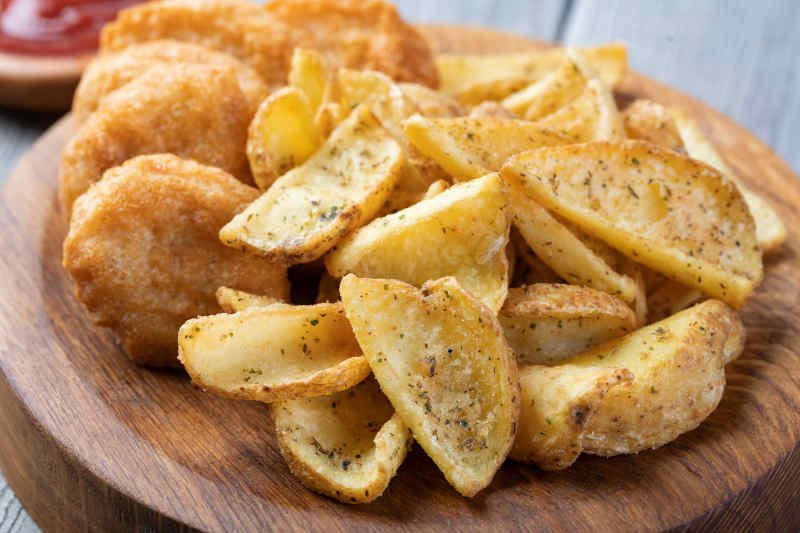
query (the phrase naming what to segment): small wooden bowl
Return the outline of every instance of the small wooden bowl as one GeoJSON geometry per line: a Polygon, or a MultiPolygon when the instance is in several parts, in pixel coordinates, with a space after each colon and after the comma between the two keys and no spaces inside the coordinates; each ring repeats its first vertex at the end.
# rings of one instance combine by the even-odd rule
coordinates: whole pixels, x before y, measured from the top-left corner
{"type": "Polygon", "coordinates": [[[70,109],[74,92],[83,70],[91,58],[92,54],[84,54],[76,56],[33,56],[0,52],[0,106],[37,111],[66,111],[70,109]]]}

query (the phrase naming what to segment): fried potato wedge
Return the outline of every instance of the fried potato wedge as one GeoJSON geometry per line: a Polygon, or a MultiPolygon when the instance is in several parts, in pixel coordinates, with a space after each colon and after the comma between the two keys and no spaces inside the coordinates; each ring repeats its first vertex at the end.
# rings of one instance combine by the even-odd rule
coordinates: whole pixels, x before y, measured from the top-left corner
{"type": "Polygon", "coordinates": [[[341,304],[324,303],[307,306],[276,306],[248,308],[233,314],[220,314],[195,318],[186,322],[178,332],[179,359],[194,383],[204,389],[223,397],[270,402],[330,394],[350,388],[368,376],[370,371],[353,334],[341,304]]]}
{"type": "Polygon", "coordinates": [[[320,146],[323,141],[314,124],[314,115],[306,97],[299,89],[292,87],[285,87],[273,93],[261,104],[248,129],[247,154],[254,180],[261,190],[266,190],[281,176],[293,168],[304,163],[320,146]]]}
{"type": "Polygon", "coordinates": [[[411,429],[415,438],[460,494],[471,497],[490,483],[497,469],[502,465],[514,439],[519,409],[519,394],[516,362],[493,312],[465,291],[455,278],[449,277],[427,282],[421,290],[396,280],[358,278],[349,274],[342,281],[340,289],[347,314],[359,343],[382,389],[401,418],[411,429]]]}
{"type": "Polygon", "coordinates": [[[552,365],[602,342],[619,337],[634,330],[638,322],[632,310],[622,301],[603,292],[588,288],[562,284],[546,284],[542,283],[509,289],[509,295],[498,315],[507,340],[515,354],[519,364],[541,364],[552,365]]]}
{"type": "Polygon", "coordinates": [[[427,117],[454,117],[461,116],[466,114],[466,110],[459,102],[448,95],[432,89],[423,85],[412,83],[400,83],[398,85],[404,96],[412,102],[418,109],[420,114],[427,117]]]}
{"type": "Polygon", "coordinates": [[[323,146],[305,163],[284,175],[266,192],[220,230],[220,239],[224,244],[264,256],[275,262],[296,263],[308,262],[322,256],[346,234],[370,220],[379,210],[395,185],[403,159],[401,148],[381,126],[368,108],[359,107],[333,133],[323,146]]]}
{"type": "Polygon", "coordinates": [[[513,77],[490,79],[474,82],[462,90],[453,93],[453,97],[464,105],[475,106],[485,102],[499,102],[509,95],[523,89],[531,83],[532,78],[527,76],[511,76],[513,77]]]}
{"type": "Polygon", "coordinates": [[[686,286],[673,280],[665,279],[659,286],[648,292],[647,299],[647,322],[650,323],[658,321],[668,317],[688,308],[704,299],[705,295],[700,290],[686,286]]]}
{"type": "Polygon", "coordinates": [[[535,254],[522,237],[516,227],[512,227],[510,241],[514,246],[517,264],[514,276],[516,283],[512,283],[512,286],[523,285],[528,285],[538,283],[563,283],[563,279],[559,276],[535,254]]]}
{"type": "Polygon", "coordinates": [[[568,51],[561,64],[552,72],[548,74],[540,80],[518,91],[511,94],[502,100],[501,105],[516,114],[532,121],[540,119],[554,112],[580,96],[585,89],[588,79],[581,67],[580,63],[573,60],[568,51]]]}
{"type": "Polygon", "coordinates": [[[453,178],[461,181],[477,178],[498,170],[507,158],[515,154],[543,146],[554,146],[572,143],[570,139],[555,132],[541,127],[532,122],[506,119],[461,117],[454,118],[428,119],[416,114],[405,121],[405,134],[418,150],[435,161],[453,178]]]}
{"type": "MultiPolygon", "coordinates": [[[[566,50],[562,48],[553,48],[536,51],[519,53],[470,55],[454,54],[445,54],[437,56],[436,63],[439,74],[441,91],[457,95],[468,90],[475,85],[497,80],[524,80],[515,87],[512,83],[506,93],[498,92],[496,100],[499,100],[530,83],[540,79],[559,66],[566,54],[566,50]]],[[[627,47],[620,43],[611,43],[603,45],[578,49],[608,86],[614,86],[627,69],[627,47]]]]}
{"type": "Polygon", "coordinates": [[[529,366],[520,369],[522,404],[519,432],[511,454],[516,459],[535,462],[545,469],[562,469],[572,464],[580,452],[606,456],[637,452],[661,446],[698,426],[718,405],[725,387],[725,364],[740,354],[744,346],[744,329],[735,312],[718,300],[710,300],[666,319],[586,351],[555,367],[529,366]]]}
{"type": "Polygon", "coordinates": [[[605,142],[539,149],[512,158],[503,168],[503,176],[518,195],[528,195],[538,203],[578,225],[584,231],[601,239],[636,261],[690,287],[694,287],[735,307],[739,308],[762,278],[763,273],[760,250],[756,241],[753,219],[736,186],[713,168],[672,151],[641,141],[626,141],[618,143],[605,142]]]}
{"type": "Polygon", "coordinates": [[[332,395],[286,401],[274,404],[273,409],[277,438],[282,454],[293,473],[309,488],[345,503],[368,503],[381,496],[404,459],[413,442],[410,431],[395,412],[374,379],[368,378],[352,388],[332,395]]]}
{"type": "Polygon", "coordinates": [[[448,181],[444,180],[438,180],[432,183],[428,188],[423,197],[423,199],[429,199],[434,197],[448,189],[451,185],[448,181]]]}
{"type": "Polygon", "coordinates": [[[352,234],[324,258],[329,273],[336,278],[351,272],[359,276],[397,279],[419,286],[429,280],[453,275],[464,288],[495,312],[500,309],[507,295],[508,279],[508,263],[505,252],[509,231],[505,189],[496,173],[481,178],[455,185],[434,197],[392,214],[375,220],[352,234]]]}
{"type": "Polygon", "coordinates": [[[630,104],[622,113],[623,122],[626,134],[629,139],[648,141],[685,154],[685,147],[675,120],[668,110],[663,106],[650,100],[640,99],[630,104]]]}
{"type": "Polygon", "coordinates": [[[518,119],[519,117],[501,105],[500,103],[491,101],[485,101],[471,108],[468,116],[474,118],[488,118],[511,119],[518,119]]]}
{"type": "Polygon", "coordinates": [[[215,293],[217,302],[222,309],[227,313],[232,313],[253,307],[290,306],[279,299],[264,295],[257,295],[244,291],[222,286],[218,288],[215,293]]]}
{"type": "Polygon", "coordinates": [[[325,60],[320,53],[314,50],[300,48],[296,48],[292,56],[288,78],[289,86],[297,88],[304,94],[309,104],[312,113],[316,114],[323,100],[330,76],[325,60]]]}
{"type": "Polygon", "coordinates": [[[672,109],[671,114],[676,123],[685,147],[689,155],[716,168],[737,184],[755,221],[757,238],[759,245],[764,252],[772,251],[779,247],[786,239],[786,228],[779,216],[764,198],[752,191],[738,179],[714,148],[712,144],[703,133],[698,124],[685,112],[679,109],[672,109]]]}

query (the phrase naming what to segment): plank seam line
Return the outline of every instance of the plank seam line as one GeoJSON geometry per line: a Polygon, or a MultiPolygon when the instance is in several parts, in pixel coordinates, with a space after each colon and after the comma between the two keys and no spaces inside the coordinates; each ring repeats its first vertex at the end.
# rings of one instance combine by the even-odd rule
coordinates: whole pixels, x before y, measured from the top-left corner
{"type": "Polygon", "coordinates": [[[573,10],[574,0],[565,0],[559,16],[555,33],[554,40],[556,42],[562,42],[566,28],[573,10]]]}

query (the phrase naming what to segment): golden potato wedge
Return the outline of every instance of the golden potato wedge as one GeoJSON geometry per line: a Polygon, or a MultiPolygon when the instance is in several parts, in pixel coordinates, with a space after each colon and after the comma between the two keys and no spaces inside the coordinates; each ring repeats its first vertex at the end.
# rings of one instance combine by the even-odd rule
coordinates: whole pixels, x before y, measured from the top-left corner
{"type": "Polygon", "coordinates": [[[413,442],[410,431],[395,412],[374,379],[368,378],[352,388],[332,395],[286,401],[274,404],[273,409],[277,438],[282,454],[293,473],[309,488],[345,503],[368,503],[381,496],[404,459],[413,442]]]}
{"type": "Polygon", "coordinates": [[[395,185],[403,159],[401,148],[381,126],[368,108],[359,106],[334,132],[321,148],[301,166],[297,167],[280,178],[261,196],[220,230],[220,239],[224,244],[264,256],[275,262],[294,263],[310,262],[324,254],[346,234],[370,220],[379,210],[395,185]]]}
{"type": "Polygon", "coordinates": [[[533,78],[526,76],[513,76],[505,78],[497,78],[474,82],[463,89],[453,93],[453,97],[462,104],[470,106],[476,106],[486,102],[498,102],[504,99],[508,95],[512,94],[526,87],[531,83],[533,78]]]}
{"type": "Polygon", "coordinates": [[[665,107],[655,102],[644,99],[639,99],[630,104],[622,113],[622,117],[626,136],[630,139],[648,141],[685,154],[685,147],[676,123],[673,117],[665,107]]]}
{"type": "Polygon", "coordinates": [[[271,94],[259,107],[249,127],[247,145],[247,155],[255,182],[262,191],[268,189],[276,179],[295,167],[305,162],[322,144],[322,140],[314,125],[312,110],[304,94],[296,88],[286,87],[271,94]]]}
{"type": "Polygon", "coordinates": [[[692,157],[708,164],[716,168],[737,184],[755,221],[757,239],[762,251],[767,252],[775,250],[786,240],[786,228],[779,216],[764,198],[752,191],[738,179],[714,148],[712,144],[703,133],[699,126],[685,111],[678,109],[672,109],[671,114],[676,123],[687,152],[692,157]]]}
{"type": "Polygon", "coordinates": [[[739,308],[763,277],[761,253],[756,240],[753,219],[736,186],[713,168],[672,151],[641,141],[624,141],[615,143],[605,142],[539,149],[513,157],[503,168],[503,176],[517,195],[528,195],[538,203],[578,225],[584,231],[601,239],[636,261],[690,287],[694,287],[739,308]]]}
{"type": "Polygon", "coordinates": [[[322,102],[330,76],[325,60],[320,53],[314,50],[299,48],[295,48],[292,56],[288,78],[289,86],[297,88],[304,94],[308,102],[312,115],[316,114],[322,102]]]}
{"type": "Polygon", "coordinates": [[[400,83],[398,85],[404,96],[412,102],[423,116],[430,117],[441,118],[462,116],[466,114],[466,110],[459,102],[448,95],[432,89],[423,85],[412,83],[400,83]]]}
{"type": "Polygon", "coordinates": [[[661,321],[567,359],[564,364],[552,367],[528,366],[520,370],[522,401],[519,432],[512,452],[512,458],[535,462],[545,469],[559,469],[568,467],[581,452],[606,456],[638,452],[663,445],[698,426],[717,406],[725,387],[725,364],[740,354],[744,346],[744,329],[735,312],[718,300],[710,300],[661,321]]]}
{"type": "Polygon", "coordinates": [[[705,296],[702,291],[684,285],[669,279],[665,279],[659,286],[648,292],[647,299],[647,322],[650,323],[659,321],[687,308],[703,300],[705,296]]]}
{"type": "Polygon", "coordinates": [[[330,394],[349,388],[366,378],[370,371],[353,334],[341,304],[324,303],[307,306],[276,306],[248,308],[233,314],[221,314],[195,318],[186,322],[179,331],[179,359],[194,383],[206,390],[223,397],[269,402],[330,394]]]}
{"type": "Polygon", "coordinates": [[[451,185],[448,181],[444,180],[438,180],[434,182],[429,186],[422,199],[429,199],[434,197],[448,189],[451,185]]]}
{"type": "MultiPolygon", "coordinates": [[[[566,55],[565,48],[552,48],[538,51],[518,53],[469,55],[455,54],[445,54],[437,56],[436,61],[440,79],[439,89],[443,92],[457,94],[468,91],[472,86],[496,80],[523,80],[515,86],[509,85],[507,92],[495,92],[498,100],[543,77],[550,72],[556,69],[566,55]]],[[[594,69],[609,86],[614,86],[627,69],[627,49],[623,43],[611,43],[593,47],[578,48],[578,52],[585,56],[594,69]]]]}
{"type": "Polygon", "coordinates": [[[464,288],[495,312],[500,309],[507,295],[508,279],[508,263],[505,253],[509,230],[505,189],[496,173],[481,178],[455,185],[438,195],[390,215],[377,219],[355,232],[337,246],[324,260],[328,271],[333,277],[342,277],[348,273],[369,277],[393,278],[420,286],[426,281],[447,276],[455,276],[464,288]]]}
{"type": "Polygon", "coordinates": [[[418,150],[435,161],[453,178],[461,181],[477,178],[498,170],[508,157],[521,152],[544,146],[553,146],[572,143],[569,139],[553,131],[542,128],[531,122],[507,119],[462,117],[439,119],[428,119],[416,114],[405,121],[405,134],[418,150]]]}
{"type": "Polygon", "coordinates": [[[538,283],[564,283],[563,279],[559,276],[535,254],[522,237],[517,228],[512,226],[510,237],[510,241],[514,246],[517,263],[516,272],[513,278],[520,281],[512,286],[521,285],[528,285],[538,283]]]}
{"type": "Polygon", "coordinates": [[[493,312],[465,291],[455,278],[449,277],[428,282],[420,289],[396,280],[359,278],[349,274],[342,281],[340,290],[347,314],[359,343],[382,389],[403,421],[412,429],[414,437],[438,466],[452,486],[462,495],[471,497],[490,483],[495,473],[504,461],[514,439],[519,409],[519,394],[516,362],[493,312]]]}
{"type": "Polygon", "coordinates": [[[592,289],[564,284],[546,284],[542,283],[509,289],[508,297],[498,315],[507,340],[515,354],[519,364],[540,364],[553,365],[590,347],[633,331],[638,323],[632,310],[622,301],[606,293],[592,289]]]}
{"type": "Polygon", "coordinates": [[[568,50],[566,55],[559,66],[540,80],[529,85],[522,89],[511,94],[502,100],[501,105],[512,112],[534,122],[554,112],[577,98],[584,92],[588,80],[579,63],[572,59],[568,50]]]}
{"type": "Polygon", "coordinates": [[[262,295],[258,295],[227,287],[219,287],[215,293],[216,299],[221,308],[227,313],[232,313],[253,307],[267,307],[276,305],[281,306],[288,306],[291,304],[287,304],[278,299],[268,296],[262,295]]]}
{"type": "Polygon", "coordinates": [[[499,102],[487,101],[479,104],[471,108],[468,116],[472,118],[488,118],[511,119],[518,119],[519,117],[501,105],[499,102]]]}

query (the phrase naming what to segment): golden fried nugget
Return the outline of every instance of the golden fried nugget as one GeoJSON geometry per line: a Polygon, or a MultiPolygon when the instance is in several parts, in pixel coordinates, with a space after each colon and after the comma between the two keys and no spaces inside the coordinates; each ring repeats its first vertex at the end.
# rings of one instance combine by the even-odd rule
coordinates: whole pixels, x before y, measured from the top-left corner
{"type": "Polygon", "coordinates": [[[249,103],[240,89],[235,70],[231,68],[193,64],[155,66],[138,78],[108,95],[84,124],[63,151],[60,169],[60,199],[67,213],[78,196],[101,177],[104,171],[138,155],[158,153],[170,153],[221,168],[249,185],[252,181],[245,148],[250,116],[249,103]]]}
{"type": "Polygon", "coordinates": [[[218,287],[227,286],[280,299],[288,298],[288,282],[285,268],[226,247],[219,242],[216,234],[226,222],[260,194],[256,189],[245,185],[223,171],[166,154],[137,157],[107,171],[102,179],[77,200],[63,249],[63,264],[77,284],[77,297],[90,311],[97,324],[111,328],[119,337],[126,352],[137,363],[157,366],[177,365],[177,333],[181,324],[192,317],[221,312],[214,295],[218,287]]]}
{"type": "Polygon", "coordinates": [[[403,20],[393,5],[383,0],[275,0],[265,5],[266,12],[292,29],[293,46],[316,49],[326,55],[330,66],[378,70],[398,81],[419,83],[434,88],[438,87],[438,73],[429,44],[417,30],[403,20]]]}
{"type": "Polygon", "coordinates": [[[172,40],[159,40],[133,45],[119,52],[104,54],[93,59],[85,69],[74,96],[72,114],[80,124],[99,106],[100,102],[106,95],[139,77],[154,66],[181,63],[197,63],[232,67],[236,72],[240,88],[249,102],[252,117],[262,100],[267,96],[267,87],[255,70],[232,56],[203,46],[172,40]]]}
{"type": "Polygon", "coordinates": [[[103,28],[101,35],[101,48],[103,52],[118,51],[132,44],[161,39],[172,39],[198,44],[228,53],[254,68],[271,89],[285,85],[291,56],[294,46],[291,41],[291,32],[289,28],[269,15],[261,6],[241,0],[162,0],[138,5],[121,11],[116,20],[103,28]]]}

